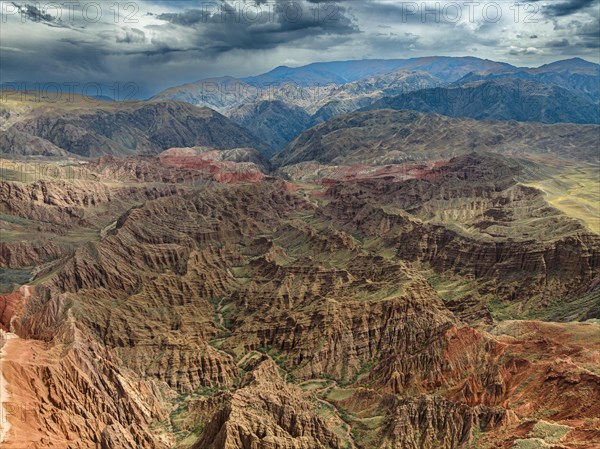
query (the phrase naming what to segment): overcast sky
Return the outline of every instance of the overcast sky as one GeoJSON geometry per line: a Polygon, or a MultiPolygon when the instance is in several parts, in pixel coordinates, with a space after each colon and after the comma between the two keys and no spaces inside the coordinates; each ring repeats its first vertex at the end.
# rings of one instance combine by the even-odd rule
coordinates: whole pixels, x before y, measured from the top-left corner
{"type": "Polygon", "coordinates": [[[536,66],[556,60],[577,57],[599,63],[600,0],[526,0],[516,5],[514,1],[443,1],[343,0],[333,3],[320,0],[270,0],[91,2],[81,0],[62,2],[0,2],[2,14],[0,26],[0,81],[103,83],[131,90],[130,82],[138,86],[136,97],[146,97],[167,87],[208,77],[225,75],[240,76],[259,74],[281,65],[296,66],[318,61],[372,58],[407,58],[432,55],[475,56],[522,66],[536,66]]]}

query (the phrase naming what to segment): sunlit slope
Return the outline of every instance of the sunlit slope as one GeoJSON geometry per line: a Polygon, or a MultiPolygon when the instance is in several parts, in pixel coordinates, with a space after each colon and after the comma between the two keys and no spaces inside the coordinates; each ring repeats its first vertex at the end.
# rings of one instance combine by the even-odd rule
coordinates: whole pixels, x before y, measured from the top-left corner
{"type": "Polygon", "coordinates": [[[593,232],[600,233],[600,167],[584,165],[579,167],[575,166],[568,167],[552,177],[525,184],[544,191],[547,201],[553,206],[569,216],[582,220],[593,232]]]}

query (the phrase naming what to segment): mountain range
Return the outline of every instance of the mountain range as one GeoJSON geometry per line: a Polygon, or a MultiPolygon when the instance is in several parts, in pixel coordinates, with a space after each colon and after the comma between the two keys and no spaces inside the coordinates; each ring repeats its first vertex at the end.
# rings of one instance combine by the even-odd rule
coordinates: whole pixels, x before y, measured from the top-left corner
{"type": "Polygon", "coordinates": [[[584,97],[574,92],[555,85],[547,85],[528,80],[505,78],[471,82],[458,86],[425,89],[397,96],[383,98],[362,109],[374,110],[378,109],[415,110],[425,112],[434,112],[453,117],[469,117],[479,120],[511,120],[525,122],[560,123],[600,123],[600,105],[589,101],[584,97]]]}
{"type": "Polygon", "coordinates": [[[0,147],[5,154],[56,155],[75,154],[86,158],[103,155],[156,154],[171,147],[199,146],[228,147],[254,147],[270,156],[280,151],[304,131],[339,115],[359,110],[408,109],[479,120],[504,120],[561,123],[600,124],[599,65],[577,59],[561,61],[536,68],[517,68],[507,64],[473,58],[434,57],[403,60],[347,61],[331,63],[318,63],[298,68],[278,68],[263,75],[240,79],[231,77],[213,78],[165,90],[149,101],[110,102],[76,96],[72,101],[22,101],[8,94],[0,109],[2,116],[0,147]]]}
{"type": "MultiPolygon", "coordinates": [[[[293,113],[284,119],[291,129],[305,129],[340,114],[366,108],[405,108],[472,118],[546,122],[599,123],[600,85],[600,66],[577,58],[561,61],[535,68],[521,68],[502,63],[470,57],[428,57],[403,60],[372,60],[317,63],[297,68],[281,67],[262,75],[245,78],[228,77],[207,79],[168,89],[156,95],[153,99],[170,99],[213,108],[245,125],[252,131],[252,127],[261,123],[274,123],[283,118],[281,113],[282,103],[271,108],[248,106],[268,101],[281,101],[289,108],[298,107],[311,116],[309,120],[302,114],[293,113]],[[239,118],[240,105],[244,110],[243,119],[239,118]]],[[[282,149],[291,139],[289,133],[274,129],[268,132],[267,142],[276,150],[282,149]]],[[[262,129],[256,128],[254,133],[261,134],[262,129]]]]}

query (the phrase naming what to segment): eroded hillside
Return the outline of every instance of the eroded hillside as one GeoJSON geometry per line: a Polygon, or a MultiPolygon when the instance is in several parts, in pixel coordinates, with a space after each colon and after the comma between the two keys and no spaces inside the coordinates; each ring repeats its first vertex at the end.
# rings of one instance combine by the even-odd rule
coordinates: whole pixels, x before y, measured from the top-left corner
{"type": "Polygon", "coordinates": [[[3,245],[3,267],[31,272],[26,285],[0,297],[0,325],[14,335],[3,346],[2,370],[10,404],[27,404],[28,413],[12,414],[2,447],[145,448],[275,449],[510,448],[525,445],[592,449],[600,439],[600,373],[597,368],[600,355],[598,317],[600,238],[582,222],[551,206],[542,190],[520,183],[521,170],[533,162],[475,153],[413,167],[399,176],[334,177],[311,183],[290,182],[268,176],[265,165],[251,150],[221,151],[179,147],[154,158],[105,158],[83,165],[41,164],[33,175],[16,162],[5,172],[2,226],[13,234],[3,245]],[[523,317],[547,314],[550,322],[505,320],[515,310],[523,317]],[[578,313],[565,317],[564,308],[578,313]]]}

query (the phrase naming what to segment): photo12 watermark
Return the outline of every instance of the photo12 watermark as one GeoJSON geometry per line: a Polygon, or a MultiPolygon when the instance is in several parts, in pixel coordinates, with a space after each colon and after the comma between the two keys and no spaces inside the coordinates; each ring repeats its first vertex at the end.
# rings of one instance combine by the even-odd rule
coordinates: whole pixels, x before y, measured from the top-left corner
{"type": "Polygon", "coordinates": [[[140,20],[140,5],[136,2],[100,2],[88,1],[80,2],[76,1],[56,2],[23,2],[1,1],[0,6],[1,23],[7,23],[11,18],[15,18],[24,24],[31,22],[55,22],[63,24],[75,25],[79,23],[97,23],[103,20],[126,24],[137,24],[140,20]]]}
{"type": "Polygon", "coordinates": [[[36,82],[32,83],[24,82],[10,82],[0,85],[0,102],[16,101],[27,102],[71,102],[84,101],[93,102],[101,100],[118,102],[135,100],[139,97],[140,87],[136,82],[117,82],[109,83],[91,82],[83,83],[66,81],[64,82],[36,82]]]}
{"type": "MultiPolygon", "coordinates": [[[[241,0],[236,1],[220,1],[190,2],[187,9],[197,11],[201,16],[199,23],[260,23],[312,21],[316,23],[331,23],[339,21],[341,8],[340,2],[333,1],[329,2],[291,1],[273,1],[241,0]]],[[[2,1],[0,9],[1,22],[6,23],[12,18],[24,24],[31,22],[53,22],[72,25],[84,23],[112,22],[118,24],[138,24],[145,13],[138,2],[97,2],[93,1],[39,2],[18,2],[2,1]]]]}
{"type": "Polygon", "coordinates": [[[401,11],[400,23],[418,22],[425,23],[498,23],[504,18],[509,19],[517,23],[538,23],[541,9],[539,5],[535,3],[503,2],[488,2],[468,1],[464,2],[448,1],[423,1],[419,2],[399,2],[394,5],[401,11]]]}
{"type": "MultiPolygon", "coordinates": [[[[339,22],[342,9],[353,6],[349,2],[333,1],[316,2],[291,0],[286,2],[276,1],[238,0],[236,1],[220,1],[190,2],[187,9],[197,11],[200,16],[199,22],[246,23],[267,23],[279,21],[291,22],[310,21],[317,23],[339,22]]],[[[139,24],[144,13],[138,2],[97,2],[93,1],[37,2],[21,2],[1,1],[0,6],[1,21],[5,23],[11,18],[17,18],[21,23],[51,21],[66,24],[109,22],[125,24],[139,24]]],[[[516,22],[537,23],[540,17],[541,6],[537,3],[525,2],[430,1],[398,2],[393,5],[401,11],[400,19],[401,23],[419,21],[423,23],[441,23],[478,22],[497,23],[503,18],[509,17],[516,22]]]]}

